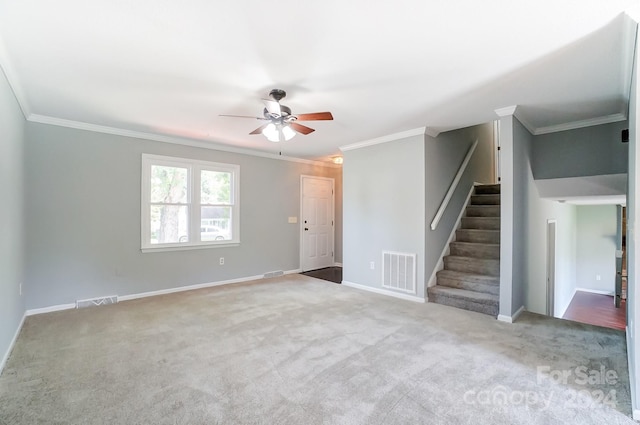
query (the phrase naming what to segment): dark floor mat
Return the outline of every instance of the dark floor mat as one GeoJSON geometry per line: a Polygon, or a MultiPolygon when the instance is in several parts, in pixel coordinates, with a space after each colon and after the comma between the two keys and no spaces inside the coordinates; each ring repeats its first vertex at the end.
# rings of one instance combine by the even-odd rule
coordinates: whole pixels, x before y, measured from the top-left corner
{"type": "Polygon", "coordinates": [[[329,281],[340,284],[342,281],[342,267],[328,267],[325,268],[309,271],[301,273],[301,274],[312,277],[329,281]]]}

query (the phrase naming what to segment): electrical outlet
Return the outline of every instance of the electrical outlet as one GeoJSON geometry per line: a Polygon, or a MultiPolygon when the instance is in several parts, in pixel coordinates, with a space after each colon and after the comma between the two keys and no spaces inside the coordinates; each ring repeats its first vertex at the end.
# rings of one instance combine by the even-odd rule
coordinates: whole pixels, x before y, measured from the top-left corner
{"type": "Polygon", "coordinates": [[[596,280],[599,281],[601,280],[601,275],[599,274],[596,275],[596,280]]]}
{"type": "Polygon", "coordinates": [[[375,269],[375,263],[376,262],[372,261],[370,263],[370,269],[373,270],[375,269]]]}
{"type": "Polygon", "coordinates": [[[224,265],[225,264],[225,260],[224,257],[220,257],[219,262],[220,265],[224,265]]]}

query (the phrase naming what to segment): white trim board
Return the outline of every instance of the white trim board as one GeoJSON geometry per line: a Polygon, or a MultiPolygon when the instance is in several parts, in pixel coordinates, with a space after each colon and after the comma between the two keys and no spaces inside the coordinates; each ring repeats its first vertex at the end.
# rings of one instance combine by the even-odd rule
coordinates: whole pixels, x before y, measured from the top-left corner
{"type": "Polygon", "coordinates": [[[393,297],[405,300],[410,301],[421,303],[426,303],[425,299],[420,297],[392,291],[380,288],[372,287],[356,283],[342,280],[342,285],[349,287],[374,293],[393,297]]]}
{"type": "Polygon", "coordinates": [[[577,287],[574,292],[574,297],[576,293],[576,292],[580,291],[585,292],[596,294],[603,295],[613,296],[615,292],[613,291],[598,290],[596,289],[583,288],[577,287]]]}
{"type": "Polygon", "coordinates": [[[426,127],[420,127],[415,129],[414,129],[392,134],[372,139],[351,144],[339,147],[342,152],[346,151],[358,149],[374,145],[395,141],[403,139],[414,136],[425,135],[426,127]]]}
{"type": "Polygon", "coordinates": [[[498,315],[497,320],[502,322],[509,323],[514,323],[518,318],[525,310],[525,306],[521,306],[512,316],[500,315],[498,315]]]}
{"type": "MultiPolygon", "coordinates": [[[[169,294],[194,290],[230,284],[259,280],[265,279],[263,275],[256,275],[254,276],[250,276],[227,280],[182,286],[147,292],[118,296],[118,302],[169,294]]],[[[53,312],[72,309],[76,309],[76,303],[71,304],[65,304],[57,305],[41,308],[27,310],[25,315],[28,316],[53,312]]],[[[301,269],[295,269],[282,272],[284,275],[301,273],[301,269]]]]}
{"type": "Polygon", "coordinates": [[[3,370],[14,347],[20,333],[24,324],[26,316],[27,316],[25,311],[20,321],[12,339],[9,345],[5,354],[0,362],[0,376],[3,370]]]}

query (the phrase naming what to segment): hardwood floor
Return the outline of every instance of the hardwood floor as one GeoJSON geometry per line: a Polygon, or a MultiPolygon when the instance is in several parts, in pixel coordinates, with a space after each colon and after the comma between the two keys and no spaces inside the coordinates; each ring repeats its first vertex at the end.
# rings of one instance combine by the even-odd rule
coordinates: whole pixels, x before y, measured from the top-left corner
{"type": "Polygon", "coordinates": [[[625,330],[626,322],[626,301],[622,300],[620,308],[615,308],[613,300],[613,296],[596,294],[582,291],[577,291],[565,313],[563,318],[583,323],[621,330],[625,330]]]}
{"type": "Polygon", "coordinates": [[[342,267],[328,267],[320,269],[301,273],[301,274],[336,283],[341,284],[342,280],[342,267]]]}

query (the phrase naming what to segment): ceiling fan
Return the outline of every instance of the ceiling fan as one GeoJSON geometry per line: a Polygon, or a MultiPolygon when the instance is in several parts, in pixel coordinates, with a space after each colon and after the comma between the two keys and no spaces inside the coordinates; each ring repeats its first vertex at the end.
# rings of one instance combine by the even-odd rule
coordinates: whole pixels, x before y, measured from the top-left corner
{"type": "Polygon", "coordinates": [[[316,130],[296,122],[300,121],[333,120],[333,115],[329,112],[323,112],[309,113],[293,115],[290,108],[284,105],[280,104],[280,100],[286,97],[286,91],[279,89],[272,89],[269,95],[271,99],[263,99],[265,106],[263,113],[263,117],[258,117],[234,115],[219,115],[222,116],[244,118],[249,118],[267,121],[270,121],[248,134],[253,135],[262,133],[267,139],[273,142],[287,141],[294,137],[296,132],[305,135],[309,134],[316,130]]]}

